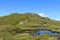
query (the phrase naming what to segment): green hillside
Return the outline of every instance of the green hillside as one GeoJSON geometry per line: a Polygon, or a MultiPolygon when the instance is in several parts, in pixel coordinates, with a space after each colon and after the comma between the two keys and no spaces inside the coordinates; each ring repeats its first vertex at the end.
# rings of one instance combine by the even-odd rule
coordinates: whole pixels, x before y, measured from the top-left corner
{"type": "MultiPolygon", "coordinates": [[[[32,40],[32,39],[35,40],[35,39],[33,39],[34,37],[33,36],[30,36],[27,34],[26,35],[24,34],[25,36],[22,37],[22,39],[20,39],[20,34],[17,33],[21,30],[26,30],[27,29],[33,30],[33,29],[35,30],[35,29],[41,29],[38,26],[42,27],[42,29],[48,29],[49,30],[60,32],[59,30],[60,30],[59,28],[60,28],[60,21],[53,20],[47,17],[41,17],[41,16],[35,13],[24,13],[24,14],[19,14],[19,13],[12,13],[13,14],[7,15],[7,16],[2,16],[2,17],[0,17],[0,31],[1,33],[0,33],[0,38],[1,40],[8,40],[9,39],[9,40],[32,40]],[[24,38],[26,36],[26,38],[24,38]],[[17,38],[17,39],[14,39],[17,38]],[[55,29],[55,28],[57,28],[55,29]],[[33,27],[34,26],[34,27],[33,27]],[[57,30],[56,30],[57,29],[57,30]],[[24,39],[23,38],[24,38],[24,39]]],[[[40,37],[36,38],[37,40],[40,40],[40,39],[38,39],[40,37]]],[[[43,40],[43,39],[42,40],[43,40]]]]}
{"type": "Polygon", "coordinates": [[[0,17],[0,25],[11,25],[18,24],[20,20],[21,21],[26,21],[24,20],[30,21],[27,23],[32,23],[30,22],[34,23],[38,23],[39,24],[40,22],[40,25],[42,21],[44,23],[45,22],[49,22],[50,23],[51,22],[57,24],[58,23],[59,25],[59,22],[54,20],[52,20],[46,17],[45,18],[38,15],[37,14],[29,13],[22,14],[14,13],[15,14],[11,14],[7,16],[0,17]]]}
{"type": "Polygon", "coordinates": [[[31,13],[27,13],[23,14],[14,13],[9,15],[1,17],[0,18],[0,25],[18,25],[31,26],[39,26],[37,25],[41,26],[48,25],[50,27],[59,27],[60,26],[60,22],[58,21],[53,20],[48,18],[49,17],[42,17],[36,14],[31,13]]]}

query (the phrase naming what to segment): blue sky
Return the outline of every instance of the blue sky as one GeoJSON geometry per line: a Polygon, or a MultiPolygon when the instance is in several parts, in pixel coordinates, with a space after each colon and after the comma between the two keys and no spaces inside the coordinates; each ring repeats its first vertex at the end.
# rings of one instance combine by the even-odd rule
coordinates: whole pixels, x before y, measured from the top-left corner
{"type": "Polygon", "coordinates": [[[0,16],[8,15],[8,14],[16,12],[20,13],[29,12],[34,12],[38,14],[40,14],[44,16],[48,16],[48,17],[53,19],[60,20],[60,0],[0,0],[0,16]]]}

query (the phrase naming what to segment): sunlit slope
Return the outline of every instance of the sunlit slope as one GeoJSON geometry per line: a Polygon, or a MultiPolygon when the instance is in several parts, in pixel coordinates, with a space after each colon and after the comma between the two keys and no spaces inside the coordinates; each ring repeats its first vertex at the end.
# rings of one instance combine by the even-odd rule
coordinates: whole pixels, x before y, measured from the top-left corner
{"type": "Polygon", "coordinates": [[[42,17],[36,14],[32,13],[28,13],[22,14],[14,13],[9,15],[1,17],[0,18],[0,25],[15,25],[28,26],[43,26],[54,27],[52,28],[56,27],[60,27],[60,22],[58,21],[53,20],[48,18],[49,17],[42,17]]]}
{"type": "Polygon", "coordinates": [[[34,37],[33,35],[31,37],[28,32],[32,32],[38,30],[39,29],[40,30],[40,29],[44,29],[44,30],[47,29],[47,30],[50,30],[54,32],[60,32],[60,21],[53,20],[47,17],[42,17],[36,14],[36,13],[24,13],[24,14],[12,13],[12,14],[5,16],[0,17],[0,40],[44,40],[44,37],[46,40],[51,40],[57,38],[54,36],[53,37],[50,37],[51,35],[41,35],[37,37],[34,37]],[[21,32],[25,32],[25,33],[20,34],[21,32]],[[24,30],[22,31],[22,30],[24,30]],[[28,30],[27,30],[28,29],[28,30]],[[25,31],[26,30],[26,31],[25,31]],[[29,30],[30,30],[30,31],[29,30]],[[47,37],[48,36],[48,37],[47,37]]]}

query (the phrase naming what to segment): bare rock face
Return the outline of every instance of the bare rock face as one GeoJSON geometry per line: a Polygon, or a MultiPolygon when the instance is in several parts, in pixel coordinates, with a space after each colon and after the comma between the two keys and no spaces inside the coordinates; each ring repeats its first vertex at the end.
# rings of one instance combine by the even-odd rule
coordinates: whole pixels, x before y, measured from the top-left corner
{"type": "Polygon", "coordinates": [[[20,20],[19,25],[22,24],[27,23],[29,21],[27,20],[23,21],[21,21],[20,20]]]}

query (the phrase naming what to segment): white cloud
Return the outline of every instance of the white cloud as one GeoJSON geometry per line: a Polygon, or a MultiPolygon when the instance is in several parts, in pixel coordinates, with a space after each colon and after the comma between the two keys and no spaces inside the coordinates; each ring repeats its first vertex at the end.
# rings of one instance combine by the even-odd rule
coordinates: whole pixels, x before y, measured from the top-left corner
{"type": "Polygon", "coordinates": [[[60,19],[56,18],[53,20],[60,21],[60,19]]]}
{"type": "MultiPolygon", "coordinates": [[[[41,13],[37,14],[43,17],[47,17],[49,16],[44,14],[44,13],[41,13]]],[[[60,19],[58,18],[51,18],[49,17],[51,19],[58,21],[60,21],[60,19]]]]}
{"type": "Polygon", "coordinates": [[[43,13],[41,13],[37,14],[43,17],[49,17],[43,13]]]}

